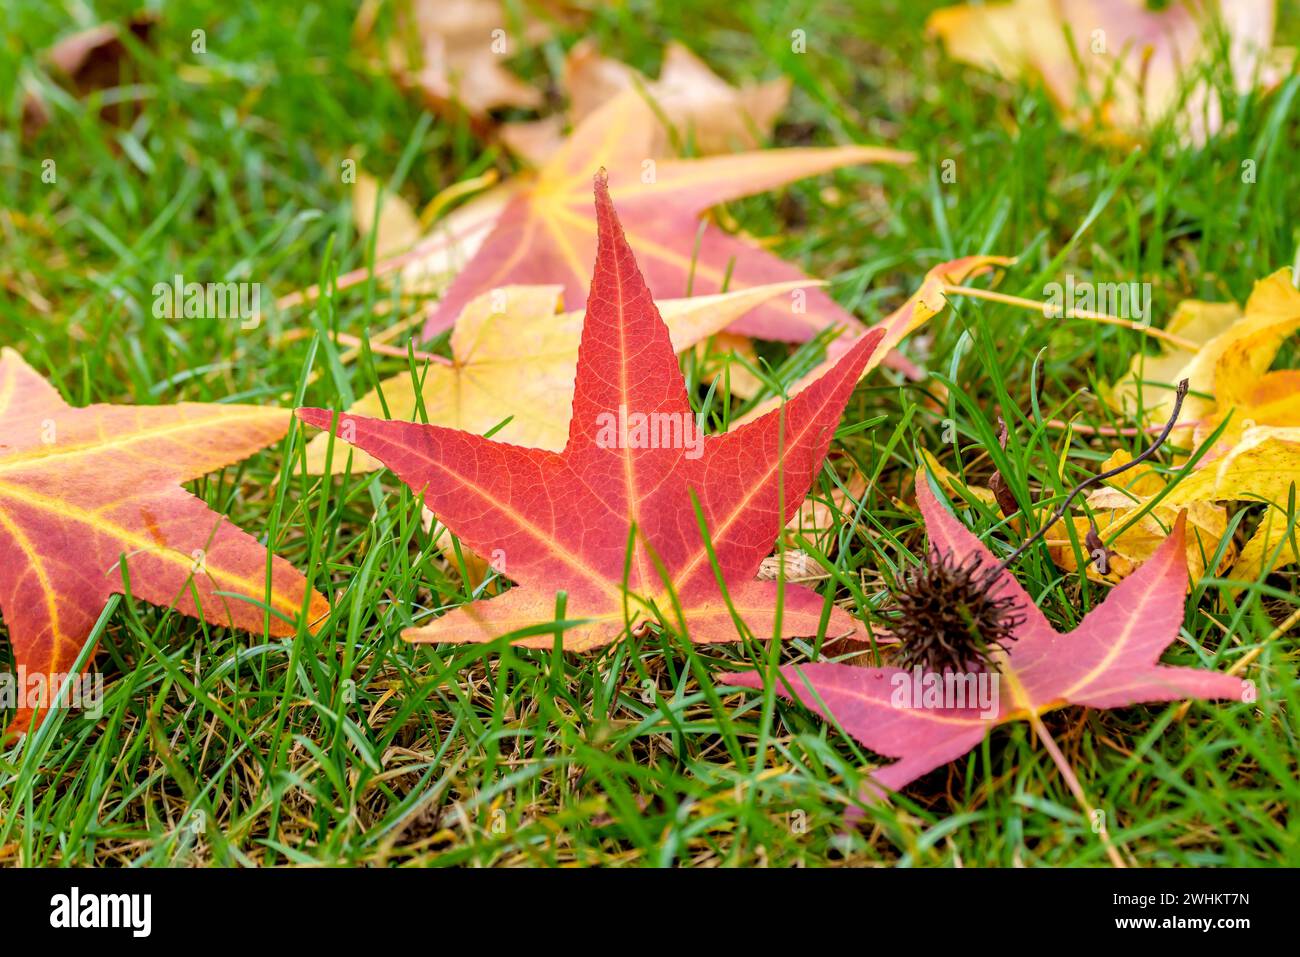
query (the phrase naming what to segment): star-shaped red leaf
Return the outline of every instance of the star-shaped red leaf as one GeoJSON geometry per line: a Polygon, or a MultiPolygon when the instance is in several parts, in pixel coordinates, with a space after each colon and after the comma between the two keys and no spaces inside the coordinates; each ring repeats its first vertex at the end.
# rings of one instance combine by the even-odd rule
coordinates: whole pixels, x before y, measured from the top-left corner
{"type": "MultiPolygon", "coordinates": [[[[1188,583],[1184,545],[1185,516],[1180,516],[1168,540],[1132,575],[1121,583],[1069,633],[1057,633],[1010,572],[1001,571],[990,588],[994,597],[1010,596],[1023,620],[1007,653],[999,657],[997,711],[984,716],[978,707],[915,707],[915,675],[897,668],[870,668],[831,663],[784,666],[774,690],[830,719],[871,750],[900,760],[874,771],[872,781],[893,791],[972,750],[993,726],[1071,705],[1106,708],[1187,698],[1243,699],[1244,682],[1233,676],[1191,668],[1159,665],[1160,654],[1177,636],[1184,614],[1184,598],[1188,583]]],[[[933,550],[992,569],[999,564],[990,551],[936,500],[925,481],[919,481],[917,494],[933,550]]],[[[729,684],[758,689],[764,686],[763,674],[750,672],[729,678],[729,684]]]]}
{"type": "MultiPolygon", "coordinates": [[[[651,292],[656,300],[744,289],[806,278],[800,269],[699,219],[709,207],[850,164],[911,162],[912,154],[876,147],[799,148],[766,150],[688,160],[655,159],[654,141],[659,121],[637,91],[629,89],[583,121],[550,160],[536,174],[521,174],[521,183],[493,229],[435,307],[423,332],[428,339],[450,327],[471,298],[507,285],[563,284],[563,299],[580,302],[597,242],[595,225],[587,211],[586,185],[591,169],[604,166],[627,233],[635,247],[651,292]]],[[[860,328],[856,320],[819,289],[809,287],[795,309],[787,302],[761,305],[729,328],[735,333],[772,340],[805,341],[829,324],[860,328]]]]}
{"type": "MultiPolygon", "coordinates": [[[[881,336],[874,333],[856,344],[833,369],[775,413],[725,435],[704,437],[690,403],[676,354],[619,223],[603,177],[597,177],[596,198],[599,243],[580,347],[568,443],[560,453],[503,444],[456,429],[335,414],[321,409],[299,409],[303,421],[335,432],[380,460],[425,499],[426,505],[476,553],[488,557],[518,585],[497,598],[461,607],[404,636],[415,641],[482,642],[556,619],[558,590],[566,592],[565,621],[581,620],[563,633],[566,650],[601,647],[656,615],[697,642],[737,641],[741,634],[731,611],[755,637],[841,635],[856,630],[853,618],[809,588],[754,580],[760,564],[807,493],[827,450],[852,389],[881,336]],[[636,429],[642,421],[659,423],[658,442],[636,429]],[[697,501],[709,533],[708,546],[701,535],[693,502],[697,501]]],[[[553,635],[534,633],[516,643],[550,648],[553,635]]]]}

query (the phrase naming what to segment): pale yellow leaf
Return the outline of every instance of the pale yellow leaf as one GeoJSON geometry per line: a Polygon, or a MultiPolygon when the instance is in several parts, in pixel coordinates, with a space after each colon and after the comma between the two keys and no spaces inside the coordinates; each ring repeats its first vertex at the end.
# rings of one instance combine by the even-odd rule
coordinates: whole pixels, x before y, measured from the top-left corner
{"type": "MultiPolygon", "coordinates": [[[[501,426],[492,436],[499,441],[551,450],[563,449],[567,435],[584,312],[556,314],[562,304],[559,286],[508,286],[474,298],[462,312],[451,334],[452,361],[428,364],[421,393],[427,422],[482,434],[501,426]]],[[[681,352],[718,333],[745,312],[770,299],[809,286],[807,281],[792,281],[721,294],[658,302],[675,350],[681,352]]],[[[391,420],[418,421],[415,385],[408,371],[389,378],[359,400],[347,412],[383,418],[385,403],[391,420]]],[[[329,436],[323,433],[307,443],[307,474],[324,473],[329,436]]],[[[341,471],[344,456],[351,452],[353,472],[371,471],[379,465],[362,451],[336,447],[331,470],[341,471]]]]}
{"type": "Polygon", "coordinates": [[[1179,483],[1166,501],[1170,505],[1212,501],[1260,501],[1283,505],[1288,501],[1291,488],[1300,482],[1300,427],[1257,426],[1243,431],[1240,441],[1228,452],[1210,464],[1193,472],[1179,483]]]}
{"type": "Polygon", "coordinates": [[[1245,582],[1252,582],[1260,580],[1277,569],[1300,561],[1297,545],[1300,541],[1300,529],[1288,524],[1286,512],[1279,508],[1270,507],[1266,510],[1258,528],[1242,549],[1239,557],[1231,572],[1231,578],[1245,582]]]}
{"type": "Polygon", "coordinates": [[[375,233],[375,259],[380,260],[408,249],[422,236],[417,214],[400,195],[389,191],[384,192],[376,218],[376,201],[380,188],[378,181],[365,173],[358,171],[352,194],[352,208],[354,224],[359,235],[364,239],[375,233]]]}

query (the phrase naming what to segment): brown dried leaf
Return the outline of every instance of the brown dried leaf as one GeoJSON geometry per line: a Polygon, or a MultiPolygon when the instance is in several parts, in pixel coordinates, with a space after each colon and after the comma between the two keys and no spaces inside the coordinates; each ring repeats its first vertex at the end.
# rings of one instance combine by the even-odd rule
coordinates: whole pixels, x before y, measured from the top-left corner
{"type": "MultiPolygon", "coordinates": [[[[55,43],[42,57],[43,64],[54,78],[78,97],[117,86],[122,78],[124,68],[130,58],[129,49],[122,38],[123,31],[128,31],[142,43],[148,43],[157,20],[156,14],[140,11],[124,24],[106,23],[74,34],[55,43]]],[[[50,121],[49,110],[37,90],[29,90],[24,97],[22,115],[24,136],[32,136],[50,121]]],[[[102,114],[107,121],[119,124],[126,118],[127,112],[121,104],[105,108],[102,114]]]]}

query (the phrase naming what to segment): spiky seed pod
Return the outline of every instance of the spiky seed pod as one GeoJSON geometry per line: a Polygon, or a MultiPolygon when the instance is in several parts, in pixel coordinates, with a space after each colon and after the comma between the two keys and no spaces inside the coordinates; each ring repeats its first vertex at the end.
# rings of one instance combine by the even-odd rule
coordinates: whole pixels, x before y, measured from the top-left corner
{"type": "Polygon", "coordinates": [[[909,669],[918,665],[935,672],[977,670],[992,666],[991,652],[996,648],[1005,648],[1014,640],[1016,628],[1023,623],[1023,617],[1015,613],[1015,602],[1010,596],[991,594],[989,569],[983,566],[977,554],[959,562],[951,555],[932,550],[928,559],[912,570],[903,589],[895,595],[892,610],[887,613],[888,627],[900,643],[902,655],[900,665],[909,669]]]}

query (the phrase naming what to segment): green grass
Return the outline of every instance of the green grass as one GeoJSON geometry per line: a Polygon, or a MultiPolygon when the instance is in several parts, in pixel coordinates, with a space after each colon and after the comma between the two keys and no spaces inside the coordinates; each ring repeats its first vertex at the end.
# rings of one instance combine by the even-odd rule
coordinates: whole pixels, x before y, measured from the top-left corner
{"type": "MultiPolygon", "coordinates": [[[[671,634],[651,635],[587,655],[403,644],[400,629],[471,597],[420,526],[419,502],[387,473],[317,482],[290,472],[305,436],[296,431],[281,445],[194,484],[194,491],[308,574],[336,603],[322,629],[282,642],[213,627],[126,599],[110,607],[97,666],[109,682],[102,721],[73,714],[0,759],[0,862],[34,864],[707,864],[1106,865],[1105,851],[1027,723],[1000,727],[969,755],[925,777],[846,834],[840,816],[876,759],[802,709],[714,689],[728,671],[811,655],[814,642],[693,649],[671,634]]],[[[18,137],[19,93],[0,101],[0,344],[15,346],[74,403],[199,401],[340,406],[406,364],[386,357],[332,365],[328,332],[365,336],[389,325],[378,288],[346,293],[242,331],[234,321],[154,319],[150,289],[171,277],[256,280],[278,295],[366,263],[338,168],[348,156],[417,203],[467,176],[511,163],[458,124],[430,118],[350,47],[351,3],[238,3],[168,2],[157,45],[138,51],[145,106],[125,129],[100,122],[94,105],[58,100],[52,123],[33,140],[18,137]],[[191,29],[207,29],[207,55],[190,54],[191,29]],[[57,161],[57,184],[41,182],[43,159],[57,161]]],[[[848,170],[730,206],[741,225],[833,283],[833,295],[868,321],[889,313],[936,262],[982,251],[1020,256],[998,288],[1037,299],[1051,278],[1152,281],[1157,325],[1185,297],[1244,300],[1253,281],[1294,260],[1300,239],[1300,76],[1269,96],[1229,99],[1230,128],[1202,152],[1182,150],[1165,129],[1139,154],[1096,145],[1062,128],[1041,89],[1012,86],[948,62],[921,34],[928,3],[743,2],[599,7],[585,31],[564,30],[513,65],[540,84],[584,31],[611,54],[653,73],[664,41],[680,37],[729,79],[790,74],[796,94],[773,143],[887,142],[919,153],[915,168],[848,170]],[[806,29],[808,53],[790,53],[788,35],[806,29]],[[1257,160],[1257,182],[1241,183],[1242,160],[1257,160]],[[957,183],[941,181],[943,160],[956,159],[957,183]]],[[[844,529],[835,560],[851,608],[879,604],[898,569],[925,546],[909,487],[921,447],[978,483],[998,464],[1023,504],[1060,493],[1127,440],[1091,440],[1033,426],[1030,366],[1044,352],[1044,416],[1115,425],[1096,393],[1150,343],[1136,332],[965,300],[935,320],[904,347],[935,376],[918,384],[880,370],[854,394],[836,450],[874,479],[858,524],[844,529]],[[992,451],[999,411],[1018,427],[1004,456],[992,451]]],[[[1125,857],[1144,865],[1300,864],[1295,633],[1267,644],[1246,673],[1260,689],[1258,702],[1179,705],[1053,712],[1045,720],[1125,857]]],[[[1218,579],[1201,583],[1168,662],[1223,669],[1257,647],[1297,604],[1295,571],[1276,574],[1233,601],[1218,579]]],[[[7,91],[70,21],[59,3],[5,3],[0,88],[7,91]]],[[[1102,591],[1060,571],[1036,548],[1016,571],[1057,627],[1071,627],[1102,591]]],[[[1008,548],[1019,538],[987,510],[962,510],[970,527],[1008,548]]],[[[127,11],[124,2],[67,5],[105,19],[127,11]]]]}

